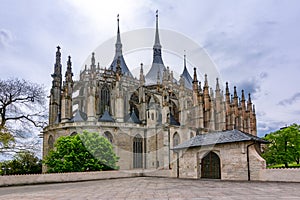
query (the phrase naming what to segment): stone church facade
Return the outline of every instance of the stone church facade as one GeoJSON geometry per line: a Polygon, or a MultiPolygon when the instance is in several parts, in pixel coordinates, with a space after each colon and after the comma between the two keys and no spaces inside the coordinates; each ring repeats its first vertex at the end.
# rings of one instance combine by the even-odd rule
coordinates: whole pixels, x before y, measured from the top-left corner
{"type": "Polygon", "coordinates": [[[46,156],[58,137],[77,134],[85,130],[96,132],[105,137],[113,144],[115,152],[120,158],[118,164],[121,169],[133,169],[137,168],[150,169],[165,169],[174,168],[176,157],[172,148],[196,136],[213,132],[223,132],[227,130],[237,130],[255,136],[257,132],[255,108],[251,101],[250,93],[246,100],[243,89],[239,98],[235,86],[231,96],[227,82],[224,95],[217,78],[215,86],[209,86],[206,74],[204,80],[199,81],[195,67],[192,77],[186,68],[186,57],[184,56],[182,75],[178,81],[173,76],[173,72],[170,68],[165,66],[162,56],[162,48],[159,37],[158,16],[156,14],[156,29],[154,39],[152,67],[146,74],[141,63],[139,78],[134,78],[129,69],[122,54],[122,47],[118,18],[117,37],[115,47],[115,55],[111,65],[102,67],[96,61],[94,52],[92,53],[90,66],[86,66],[80,73],[79,80],[73,80],[73,75],[71,57],[68,57],[66,71],[63,79],[62,65],[60,47],[57,47],[52,84],[49,107],[49,123],[43,132],[43,156],[46,156]]]}

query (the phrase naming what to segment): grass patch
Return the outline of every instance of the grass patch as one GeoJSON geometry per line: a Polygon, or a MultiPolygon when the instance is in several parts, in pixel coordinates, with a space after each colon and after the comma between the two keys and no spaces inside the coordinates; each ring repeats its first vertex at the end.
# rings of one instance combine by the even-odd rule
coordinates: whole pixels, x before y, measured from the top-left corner
{"type": "MultiPolygon", "coordinates": [[[[266,167],[269,169],[273,169],[282,168],[286,168],[284,164],[276,164],[274,165],[270,165],[266,167]]],[[[300,168],[300,164],[294,163],[289,163],[287,168],[300,168]]]]}

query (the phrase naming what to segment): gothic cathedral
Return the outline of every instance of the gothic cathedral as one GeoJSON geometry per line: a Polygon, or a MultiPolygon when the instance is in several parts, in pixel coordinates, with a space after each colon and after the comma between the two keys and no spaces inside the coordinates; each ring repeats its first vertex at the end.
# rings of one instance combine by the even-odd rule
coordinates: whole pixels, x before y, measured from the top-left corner
{"type": "Polygon", "coordinates": [[[151,68],[148,73],[144,74],[143,65],[141,63],[139,79],[134,78],[126,64],[123,54],[118,19],[117,36],[115,47],[115,56],[110,66],[101,67],[96,61],[94,53],[92,54],[90,66],[85,68],[80,72],[79,80],[73,80],[72,64],[70,55],[68,58],[64,81],[63,80],[60,47],[57,47],[52,84],[49,107],[49,125],[43,130],[43,156],[45,157],[59,136],[79,134],[84,130],[98,133],[108,139],[112,144],[116,153],[120,158],[118,164],[121,169],[132,169],[136,168],[151,169],[168,169],[172,167],[173,147],[198,135],[214,132],[223,132],[227,130],[236,130],[256,136],[256,116],[254,106],[251,101],[250,93],[246,101],[243,89],[239,99],[235,86],[232,96],[227,82],[225,94],[221,90],[217,79],[214,91],[209,85],[206,74],[203,83],[203,88],[197,77],[196,68],[194,68],[193,77],[187,72],[186,59],[184,55],[183,68],[179,81],[173,77],[173,71],[164,65],[162,57],[162,48],[159,37],[158,17],[156,13],[156,27],[153,51],[153,60],[151,68]]]}

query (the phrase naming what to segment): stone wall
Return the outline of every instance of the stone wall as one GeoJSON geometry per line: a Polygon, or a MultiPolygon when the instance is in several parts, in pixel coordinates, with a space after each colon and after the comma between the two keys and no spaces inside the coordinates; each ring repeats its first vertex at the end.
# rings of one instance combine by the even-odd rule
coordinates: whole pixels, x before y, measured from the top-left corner
{"type": "Polygon", "coordinates": [[[266,169],[260,170],[259,175],[259,180],[262,181],[268,181],[285,182],[300,182],[300,169],[298,168],[293,168],[295,169],[289,168],[287,169],[266,169]]]}
{"type": "Polygon", "coordinates": [[[24,185],[37,184],[51,183],[74,182],[81,181],[100,180],[105,179],[126,178],[139,177],[143,176],[148,177],[170,177],[170,170],[129,170],[125,171],[109,171],[87,172],[82,172],[64,173],[42,174],[20,175],[0,176],[0,186],[24,185]]]}
{"type": "Polygon", "coordinates": [[[96,180],[106,179],[119,178],[127,178],[139,176],[139,173],[135,172],[128,173],[120,171],[101,171],[99,172],[84,172],[66,173],[44,174],[22,175],[20,175],[0,176],[0,186],[17,185],[37,184],[46,183],[71,182],[79,181],[96,180]]]}

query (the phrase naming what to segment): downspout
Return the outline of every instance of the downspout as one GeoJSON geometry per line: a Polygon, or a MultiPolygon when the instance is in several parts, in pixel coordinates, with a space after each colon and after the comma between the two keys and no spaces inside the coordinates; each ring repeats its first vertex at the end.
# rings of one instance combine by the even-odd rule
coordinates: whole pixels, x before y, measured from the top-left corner
{"type": "Polygon", "coordinates": [[[255,144],[255,140],[254,142],[248,145],[247,146],[247,162],[248,176],[248,180],[249,182],[251,178],[250,175],[251,175],[250,172],[250,167],[249,152],[249,147],[255,144]]]}
{"type": "Polygon", "coordinates": [[[168,127],[168,168],[171,169],[171,165],[170,150],[170,124],[168,127]]]}
{"type": "Polygon", "coordinates": [[[179,151],[173,151],[176,153],[177,157],[176,162],[177,162],[176,166],[177,170],[176,168],[177,176],[175,177],[179,178],[179,151]]]}
{"type": "Polygon", "coordinates": [[[147,169],[147,133],[145,129],[144,132],[144,166],[143,164],[144,169],[147,169]]]}

